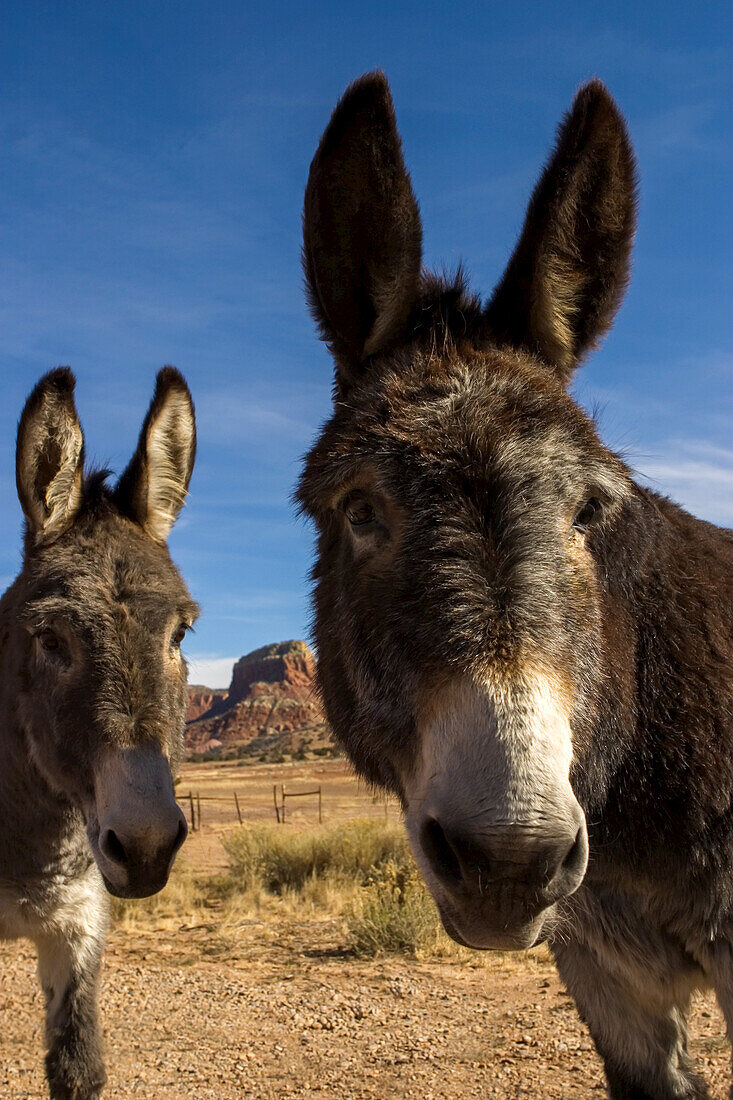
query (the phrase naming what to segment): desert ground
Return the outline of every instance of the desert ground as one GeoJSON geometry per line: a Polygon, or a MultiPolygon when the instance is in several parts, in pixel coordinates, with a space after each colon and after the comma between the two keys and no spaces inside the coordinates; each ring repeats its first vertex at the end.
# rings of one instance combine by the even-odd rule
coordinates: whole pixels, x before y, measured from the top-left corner
{"type": "MultiPolygon", "coordinates": [[[[472,954],[458,950],[416,956],[384,954],[365,959],[354,952],[336,899],[319,906],[317,897],[266,897],[237,911],[199,889],[197,905],[191,905],[190,882],[213,880],[227,869],[227,856],[221,840],[239,825],[232,792],[237,791],[243,821],[274,820],[273,783],[295,791],[321,785],[324,820],[332,825],[355,817],[398,818],[397,807],[375,800],[338,759],[276,765],[186,764],[178,787],[181,804],[190,808],[189,790],[201,797],[201,828],[190,834],[165,897],[117,913],[105,960],[101,1003],[106,1039],[109,1080],[105,1097],[156,1100],[293,1100],[307,1096],[318,1100],[503,1098],[535,1097],[557,1100],[604,1096],[601,1069],[589,1037],[543,948],[521,956],[472,954]]],[[[35,981],[35,956],[30,943],[0,944],[0,1098],[11,1100],[45,1096],[42,1069],[42,1000],[35,981]]],[[[711,994],[697,997],[690,1017],[691,1047],[718,1100],[727,1099],[730,1059],[723,1020],[711,994]]],[[[303,831],[317,822],[316,797],[288,801],[285,830],[303,831]]]]}

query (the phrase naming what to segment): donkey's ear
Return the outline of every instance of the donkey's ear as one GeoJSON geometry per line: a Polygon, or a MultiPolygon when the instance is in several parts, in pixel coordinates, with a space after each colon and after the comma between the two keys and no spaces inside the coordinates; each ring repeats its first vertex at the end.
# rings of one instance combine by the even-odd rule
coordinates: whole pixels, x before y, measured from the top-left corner
{"type": "Polygon", "coordinates": [[[367,74],[350,86],[336,107],[313,160],[306,189],[303,220],[304,238],[303,260],[310,307],[324,337],[334,355],[343,381],[349,382],[358,377],[366,359],[390,346],[400,335],[417,296],[420,278],[422,233],[418,207],[404,163],[388,82],[381,71],[367,74]]]}
{"type": "Polygon", "coordinates": [[[564,382],[568,382],[581,357],[594,346],[608,330],[625,291],[630,273],[630,256],[636,221],[636,176],[634,155],[622,116],[604,85],[596,79],[581,88],[559,129],[556,147],[532,195],[520,240],[485,314],[493,337],[503,343],[527,348],[555,368],[564,382]]]}
{"type": "Polygon", "coordinates": [[[38,543],[56,538],[72,523],[82,501],[84,441],[74,402],[75,375],[67,368],[57,368],[44,376],[29,396],[19,421],[16,456],[16,478],[18,495],[31,532],[38,543]]]}
{"type": "Polygon", "coordinates": [[[143,424],[136,452],[115,488],[115,499],[121,511],[140,525],[151,538],[158,542],[165,541],[185,501],[194,463],[196,448],[196,434],[194,408],[189,389],[182,375],[174,367],[165,367],[158,373],[154,397],[143,424]]]}

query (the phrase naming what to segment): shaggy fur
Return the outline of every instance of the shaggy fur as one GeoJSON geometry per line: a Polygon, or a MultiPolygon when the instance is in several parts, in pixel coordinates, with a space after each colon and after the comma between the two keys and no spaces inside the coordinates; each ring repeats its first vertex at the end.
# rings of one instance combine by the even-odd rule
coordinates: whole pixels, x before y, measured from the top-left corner
{"type": "Polygon", "coordinates": [[[557,145],[533,195],[519,244],[487,308],[463,286],[417,273],[420,221],[402,156],[386,79],[379,72],[360,79],[341,99],[313,162],[304,203],[305,267],[313,313],[336,359],[335,409],[306,460],[297,498],[319,528],[314,601],[321,691],[331,725],[360,773],[401,797],[415,854],[452,936],[477,947],[547,940],[606,1065],[609,1095],[617,1100],[698,1100],[708,1094],[687,1056],[684,1011],[694,988],[713,984],[730,1027],[733,1022],[733,629],[733,533],[713,527],[638,484],[565,389],[574,367],[607,331],[628,281],[635,208],[635,164],[623,119],[598,80],[582,88],[559,131],[557,145]]]}
{"type": "Polygon", "coordinates": [[[107,925],[107,888],[118,895],[141,896],[162,888],[185,831],[185,821],[174,800],[172,777],[182,754],[187,673],[178,642],[198,612],[163,543],[149,535],[150,500],[171,499],[170,480],[175,475],[175,498],[180,509],[193,466],[193,409],[186,384],[170,367],[159,373],[155,397],[131,466],[115,490],[108,485],[106,473],[84,474],[83,439],[73,400],[74,378],[63,368],[44,377],[28,399],[18,428],[17,487],[27,521],[22,571],[0,602],[0,937],[30,937],[38,947],[39,977],[46,1001],[47,1076],[53,1100],[95,1100],[106,1079],[97,1011],[98,978],[107,925]],[[163,462],[147,447],[151,424],[167,425],[163,462]],[[176,416],[165,414],[173,401],[176,416]]]}

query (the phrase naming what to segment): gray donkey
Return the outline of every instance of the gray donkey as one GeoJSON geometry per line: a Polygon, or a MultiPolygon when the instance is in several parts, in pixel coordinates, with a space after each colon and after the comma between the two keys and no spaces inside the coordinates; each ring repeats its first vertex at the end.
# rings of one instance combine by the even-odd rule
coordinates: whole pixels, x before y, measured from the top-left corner
{"type": "Polygon", "coordinates": [[[401,797],[413,851],[450,935],[473,948],[524,948],[546,939],[604,1062],[613,1100],[699,1100],[710,1095],[688,1055],[685,1013],[693,989],[712,985],[733,1030],[733,533],[703,522],[636,482],[566,389],[575,369],[608,329],[627,285],[635,220],[635,163],[624,120],[604,85],[594,80],[579,91],[528,206],[524,228],[503,277],[485,306],[459,280],[439,280],[421,270],[421,219],[404,161],[387,79],[377,72],[352,84],[335,111],[311,166],[304,211],[304,260],[311,306],[336,363],[334,412],[307,458],[298,498],[319,529],[314,608],[320,686],[330,724],[360,773],[401,797]]]}
{"type": "Polygon", "coordinates": [[[36,943],[46,1007],[47,1076],[53,1100],[95,1100],[104,1086],[105,1072],[97,1013],[98,980],[108,918],[107,891],[119,897],[144,897],[161,890],[188,829],[175,799],[172,778],[182,755],[187,669],[179,647],[198,612],[164,542],[183,504],[194,463],[196,437],[193,405],[186,382],[169,366],[158,374],[156,391],[131,462],[114,488],[108,487],[105,472],[85,473],[83,437],[73,399],[74,377],[68,369],[53,370],[40,381],[28,399],[19,424],[17,447],[17,488],[26,521],[23,569],[0,603],[0,938],[28,937],[36,943]]]}

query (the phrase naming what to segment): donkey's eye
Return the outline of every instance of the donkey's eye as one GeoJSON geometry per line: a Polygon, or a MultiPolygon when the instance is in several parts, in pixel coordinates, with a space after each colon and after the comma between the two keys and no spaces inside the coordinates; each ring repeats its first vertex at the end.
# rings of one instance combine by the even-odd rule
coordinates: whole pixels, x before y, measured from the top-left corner
{"type": "Polygon", "coordinates": [[[352,527],[362,527],[369,524],[375,519],[375,513],[373,507],[365,497],[358,493],[350,493],[342,502],[341,507],[352,527]]]}
{"type": "Polygon", "coordinates": [[[573,526],[578,529],[583,530],[587,529],[593,522],[599,518],[602,511],[602,502],[596,497],[591,497],[583,504],[576,514],[573,522],[573,526]]]}
{"type": "Polygon", "coordinates": [[[61,644],[57,635],[51,629],[45,629],[36,635],[43,650],[51,655],[59,652],[61,648],[61,644]]]}
{"type": "Polygon", "coordinates": [[[172,636],[171,643],[174,647],[180,647],[180,646],[184,640],[189,628],[187,624],[181,623],[172,636]]]}

